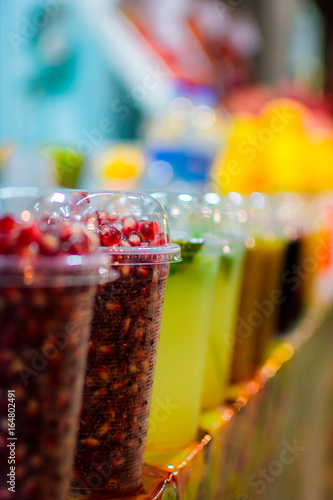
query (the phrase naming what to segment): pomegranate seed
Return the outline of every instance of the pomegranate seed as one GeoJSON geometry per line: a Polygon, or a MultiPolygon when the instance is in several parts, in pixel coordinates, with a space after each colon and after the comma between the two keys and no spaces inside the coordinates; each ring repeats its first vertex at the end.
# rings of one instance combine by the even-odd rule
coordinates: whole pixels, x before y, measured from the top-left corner
{"type": "Polygon", "coordinates": [[[139,387],[137,383],[134,383],[129,389],[129,393],[133,396],[137,394],[139,390],[139,387]]]}
{"type": "Polygon", "coordinates": [[[103,388],[101,388],[96,391],[95,390],[94,396],[97,398],[106,396],[108,391],[107,390],[104,386],[103,388]]]}
{"type": "Polygon", "coordinates": [[[0,236],[0,254],[6,254],[15,253],[15,239],[10,238],[6,236],[3,240],[0,236]]]}
{"type": "Polygon", "coordinates": [[[132,245],[123,234],[121,237],[120,245],[123,247],[131,247],[132,245]]]}
{"type": "Polygon", "coordinates": [[[137,439],[133,438],[129,440],[126,443],[126,445],[130,448],[136,448],[140,445],[140,441],[137,439]]]}
{"type": "Polygon", "coordinates": [[[115,412],[114,408],[110,406],[108,406],[107,409],[107,413],[108,413],[111,420],[114,420],[115,418],[116,413],[115,412]]]}
{"type": "Polygon", "coordinates": [[[144,240],[146,240],[150,242],[153,242],[158,234],[160,233],[160,226],[154,221],[141,221],[139,224],[139,232],[141,233],[143,241],[144,240]]]}
{"type": "Polygon", "coordinates": [[[128,382],[127,380],[122,380],[124,381],[120,381],[113,384],[112,388],[113,390],[117,390],[121,389],[126,386],[128,382]]]}
{"type": "Polygon", "coordinates": [[[120,231],[111,225],[111,224],[105,223],[101,225],[100,231],[101,241],[103,246],[111,247],[119,244],[122,236],[120,231]]]}
{"type": "Polygon", "coordinates": [[[140,266],[137,270],[137,275],[142,278],[148,278],[149,274],[149,269],[145,268],[147,267],[140,266]]]}
{"type": "Polygon", "coordinates": [[[121,265],[121,272],[123,277],[127,278],[133,274],[135,270],[134,269],[133,270],[134,266],[123,265],[122,267],[121,265]]]}
{"type": "Polygon", "coordinates": [[[128,333],[131,322],[131,318],[126,318],[125,322],[124,320],[123,333],[126,335],[128,333]]]}
{"type": "Polygon", "coordinates": [[[148,379],[147,375],[146,375],[142,373],[137,375],[136,379],[139,383],[144,384],[148,381],[148,379]]]}
{"type": "Polygon", "coordinates": [[[10,216],[5,216],[1,218],[0,219],[0,233],[5,233],[7,236],[15,227],[19,226],[18,225],[14,219],[10,216]]]}
{"type": "Polygon", "coordinates": [[[105,381],[106,382],[108,382],[109,378],[109,374],[107,369],[105,367],[101,367],[99,368],[98,369],[98,373],[101,379],[105,381]]]}
{"type": "Polygon", "coordinates": [[[115,312],[119,312],[123,309],[122,308],[121,304],[109,301],[110,302],[107,302],[105,306],[109,311],[115,312]]]}
{"type": "Polygon", "coordinates": [[[112,459],[110,456],[110,460],[113,466],[117,468],[119,468],[123,466],[125,464],[126,460],[122,454],[118,451],[114,451],[112,454],[112,459]]]}
{"type": "Polygon", "coordinates": [[[86,438],[81,441],[81,442],[84,446],[91,447],[93,447],[99,445],[99,441],[93,438],[86,438]]]}
{"type": "Polygon", "coordinates": [[[42,238],[42,234],[41,230],[37,227],[38,226],[34,224],[30,226],[22,228],[22,229],[17,239],[16,244],[16,252],[20,254],[25,253],[29,253],[33,250],[39,251],[39,244],[42,238]],[[37,243],[36,248],[33,249],[29,246],[33,243],[37,243]]]}
{"type": "Polygon", "coordinates": [[[131,217],[127,217],[122,220],[123,230],[122,228],[122,232],[128,239],[129,235],[133,232],[136,232],[139,226],[138,222],[135,217],[129,216],[131,217]]]}
{"type": "Polygon", "coordinates": [[[142,372],[147,373],[149,370],[149,362],[147,360],[143,360],[145,361],[142,361],[140,365],[141,367],[142,372]]]}
{"type": "Polygon", "coordinates": [[[46,234],[42,234],[40,244],[40,251],[41,255],[49,256],[51,255],[55,255],[59,251],[59,247],[60,247],[58,238],[54,235],[53,234],[45,233],[46,234]]]}
{"type": "Polygon", "coordinates": [[[141,244],[141,239],[139,235],[137,233],[133,232],[134,233],[131,233],[128,239],[130,243],[134,245],[135,246],[140,246],[141,244]]]}
{"type": "Polygon", "coordinates": [[[99,225],[101,225],[104,223],[111,223],[117,221],[118,219],[117,217],[111,216],[105,211],[98,211],[96,212],[98,219],[99,225]]]}
{"type": "Polygon", "coordinates": [[[156,239],[157,243],[158,246],[162,246],[166,245],[170,243],[170,240],[168,234],[164,233],[160,233],[157,237],[156,239]]]}
{"type": "Polygon", "coordinates": [[[114,354],[115,351],[113,347],[108,345],[103,345],[99,347],[99,352],[102,352],[100,353],[110,355],[114,354]]]}
{"type": "Polygon", "coordinates": [[[121,443],[122,442],[126,439],[127,435],[125,432],[119,432],[115,434],[113,438],[113,441],[117,443],[121,443]]]}
{"type": "Polygon", "coordinates": [[[99,429],[99,433],[101,437],[102,436],[106,434],[110,431],[111,427],[108,423],[104,423],[99,429]]]}
{"type": "Polygon", "coordinates": [[[68,236],[62,239],[61,249],[66,253],[74,255],[84,255],[89,253],[89,240],[88,236],[84,233],[72,233],[70,232],[68,236]]]}

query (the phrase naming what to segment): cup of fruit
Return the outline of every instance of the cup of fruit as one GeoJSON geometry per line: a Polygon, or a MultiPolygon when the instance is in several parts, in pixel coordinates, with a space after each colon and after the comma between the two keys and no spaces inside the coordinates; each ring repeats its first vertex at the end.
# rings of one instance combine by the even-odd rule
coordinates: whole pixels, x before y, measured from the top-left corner
{"type": "Polygon", "coordinates": [[[0,192],[0,419],[0,462],[3,466],[0,481],[0,499],[15,498],[22,500],[62,500],[67,493],[70,481],[85,370],[89,334],[97,283],[108,278],[109,272],[103,265],[103,256],[96,252],[99,244],[98,237],[89,221],[81,217],[77,202],[82,195],[73,192],[41,190],[36,188],[2,188],[0,192]]]}
{"type": "Polygon", "coordinates": [[[165,289],[170,263],[180,260],[180,247],[169,242],[168,218],[162,206],[149,195],[134,193],[110,193],[90,193],[78,205],[84,206],[88,220],[95,216],[98,224],[101,245],[99,253],[107,257],[109,274],[113,275],[113,281],[99,286],[95,302],[79,431],[75,456],[74,473],[71,491],[73,497],[93,498],[110,497],[129,493],[140,487],[141,482],[148,425],[148,419],[165,289]]]}

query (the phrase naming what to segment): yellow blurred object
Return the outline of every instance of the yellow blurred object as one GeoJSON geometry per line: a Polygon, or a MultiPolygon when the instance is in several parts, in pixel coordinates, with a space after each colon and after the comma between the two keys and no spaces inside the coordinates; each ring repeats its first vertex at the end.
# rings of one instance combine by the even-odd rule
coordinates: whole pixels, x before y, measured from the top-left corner
{"type": "Polygon", "coordinates": [[[2,145],[1,147],[0,145],[0,168],[5,164],[11,155],[12,153],[12,148],[9,146],[2,145]]]}
{"type": "Polygon", "coordinates": [[[234,127],[227,151],[222,153],[217,159],[212,170],[212,178],[220,191],[224,192],[237,191],[244,194],[248,194],[254,191],[260,191],[269,193],[281,191],[315,192],[319,190],[333,188],[333,171],[331,166],[333,158],[333,123],[330,128],[321,129],[314,126],[315,120],[312,119],[314,111],[310,110],[303,105],[289,99],[273,99],[261,111],[260,115],[234,115],[234,127]]]}
{"type": "Polygon", "coordinates": [[[145,165],[145,161],[144,156],[139,147],[131,144],[116,144],[108,149],[101,155],[98,157],[95,163],[97,167],[100,182],[103,188],[118,189],[131,189],[136,186],[137,182],[144,173],[145,165]]]}

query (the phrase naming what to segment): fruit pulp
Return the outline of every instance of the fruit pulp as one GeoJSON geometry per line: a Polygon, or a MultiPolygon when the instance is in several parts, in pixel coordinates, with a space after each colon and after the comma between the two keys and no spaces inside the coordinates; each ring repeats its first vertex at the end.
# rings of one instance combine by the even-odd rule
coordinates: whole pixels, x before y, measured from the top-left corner
{"type": "Polygon", "coordinates": [[[205,370],[201,405],[203,409],[210,409],[216,407],[222,403],[225,395],[226,384],[230,383],[229,382],[232,356],[234,345],[234,339],[236,323],[236,315],[240,298],[240,290],[244,261],[244,257],[245,249],[244,240],[238,239],[232,239],[228,247],[229,252],[221,256],[215,291],[214,303],[205,370]]]}
{"type": "Polygon", "coordinates": [[[129,493],[139,487],[141,482],[148,423],[150,403],[166,280],[169,270],[169,264],[155,264],[112,266],[119,277],[115,281],[99,287],[96,298],[89,351],[86,377],[81,414],[81,420],[77,445],[71,494],[79,496],[88,492],[108,492],[110,496],[129,493]]]}
{"type": "Polygon", "coordinates": [[[213,303],[215,286],[220,256],[206,253],[204,247],[197,243],[187,244],[177,241],[182,247],[182,262],[172,267],[167,283],[159,346],[150,415],[147,448],[148,450],[180,448],[194,441],[197,433],[201,394],[213,303]]]}

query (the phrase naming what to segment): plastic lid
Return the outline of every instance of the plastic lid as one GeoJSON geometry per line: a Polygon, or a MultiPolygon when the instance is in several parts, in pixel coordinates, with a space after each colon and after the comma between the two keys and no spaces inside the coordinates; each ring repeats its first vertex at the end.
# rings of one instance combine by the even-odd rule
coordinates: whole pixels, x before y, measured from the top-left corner
{"type": "Polygon", "coordinates": [[[256,238],[261,238],[265,240],[274,240],[276,236],[283,233],[282,229],[277,219],[271,198],[265,194],[255,192],[245,196],[235,192],[231,192],[222,197],[215,193],[206,193],[205,200],[213,206],[217,206],[220,210],[222,214],[222,234],[238,233],[244,235],[249,247],[251,247],[251,239],[256,238]]]}
{"type": "MultiPolygon", "coordinates": [[[[100,247],[99,251],[112,257],[112,265],[125,265],[155,263],[169,263],[181,261],[180,248],[177,244],[169,243],[170,239],[169,225],[167,213],[158,201],[148,194],[135,192],[116,192],[112,191],[98,192],[90,192],[79,200],[78,205],[85,217],[92,224],[98,225],[98,219],[102,216],[95,215],[103,213],[109,218],[110,224],[121,231],[123,231],[123,221],[129,218],[135,220],[134,225],[140,224],[144,222],[151,222],[155,223],[153,227],[156,232],[156,236],[163,236],[165,243],[161,244],[161,238],[157,245],[153,241],[142,241],[140,246],[129,246],[127,238],[124,238],[124,246],[104,246],[100,247]]],[[[140,233],[139,229],[134,229],[133,233],[136,234],[140,233]]],[[[144,236],[140,238],[144,240],[144,236]]]]}
{"type": "MultiPolygon", "coordinates": [[[[38,235],[44,239],[38,242],[33,239],[34,233],[31,237],[32,241],[25,247],[23,252],[6,253],[0,253],[1,285],[32,286],[74,286],[84,284],[96,283],[106,280],[112,280],[111,272],[107,271],[107,259],[97,252],[99,242],[94,225],[89,224],[83,213],[78,207],[78,202],[83,195],[71,190],[52,188],[20,187],[14,188],[0,188],[0,217],[8,215],[13,217],[23,227],[32,228],[34,222],[39,222],[38,227],[42,230],[38,235]],[[55,249],[52,245],[58,245],[56,250],[48,255],[40,251],[40,244],[44,245],[47,240],[51,250],[55,249]],[[61,240],[60,232],[66,226],[68,230],[68,237],[74,236],[71,240],[61,240]],[[74,250],[73,244],[77,244],[74,250]]],[[[3,235],[3,242],[9,241],[7,235],[3,235]]],[[[12,244],[17,245],[17,241],[12,244]]]]}
{"type": "Polygon", "coordinates": [[[302,196],[296,193],[290,192],[279,192],[272,195],[271,200],[276,220],[282,233],[290,240],[295,240],[301,237],[302,235],[311,233],[317,231],[319,227],[319,223],[317,219],[318,213],[318,208],[310,201],[308,197],[302,196]]]}
{"type": "Polygon", "coordinates": [[[228,238],[231,234],[235,235],[237,234],[242,237],[248,232],[245,223],[249,217],[246,209],[245,209],[243,197],[237,193],[233,193],[236,195],[234,199],[229,199],[227,196],[223,197],[218,194],[213,192],[209,192],[204,195],[205,201],[211,206],[212,210],[218,210],[221,215],[221,226],[220,224],[221,235],[228,238]]]}
{"type": "Polygon", "coordinates": [[[203,247],[215,252],[220,252],[223,244],[221,237],[221,214],[219,210],[210,206],[201,195],[186,193],[180,193],[182,194],[163,192],[156,192],[151,195],[160,202],[165,208],[168,213],[171,231],[171,239],[174,241],[183,241],[198,242],[200,239],[203,247]]]}

